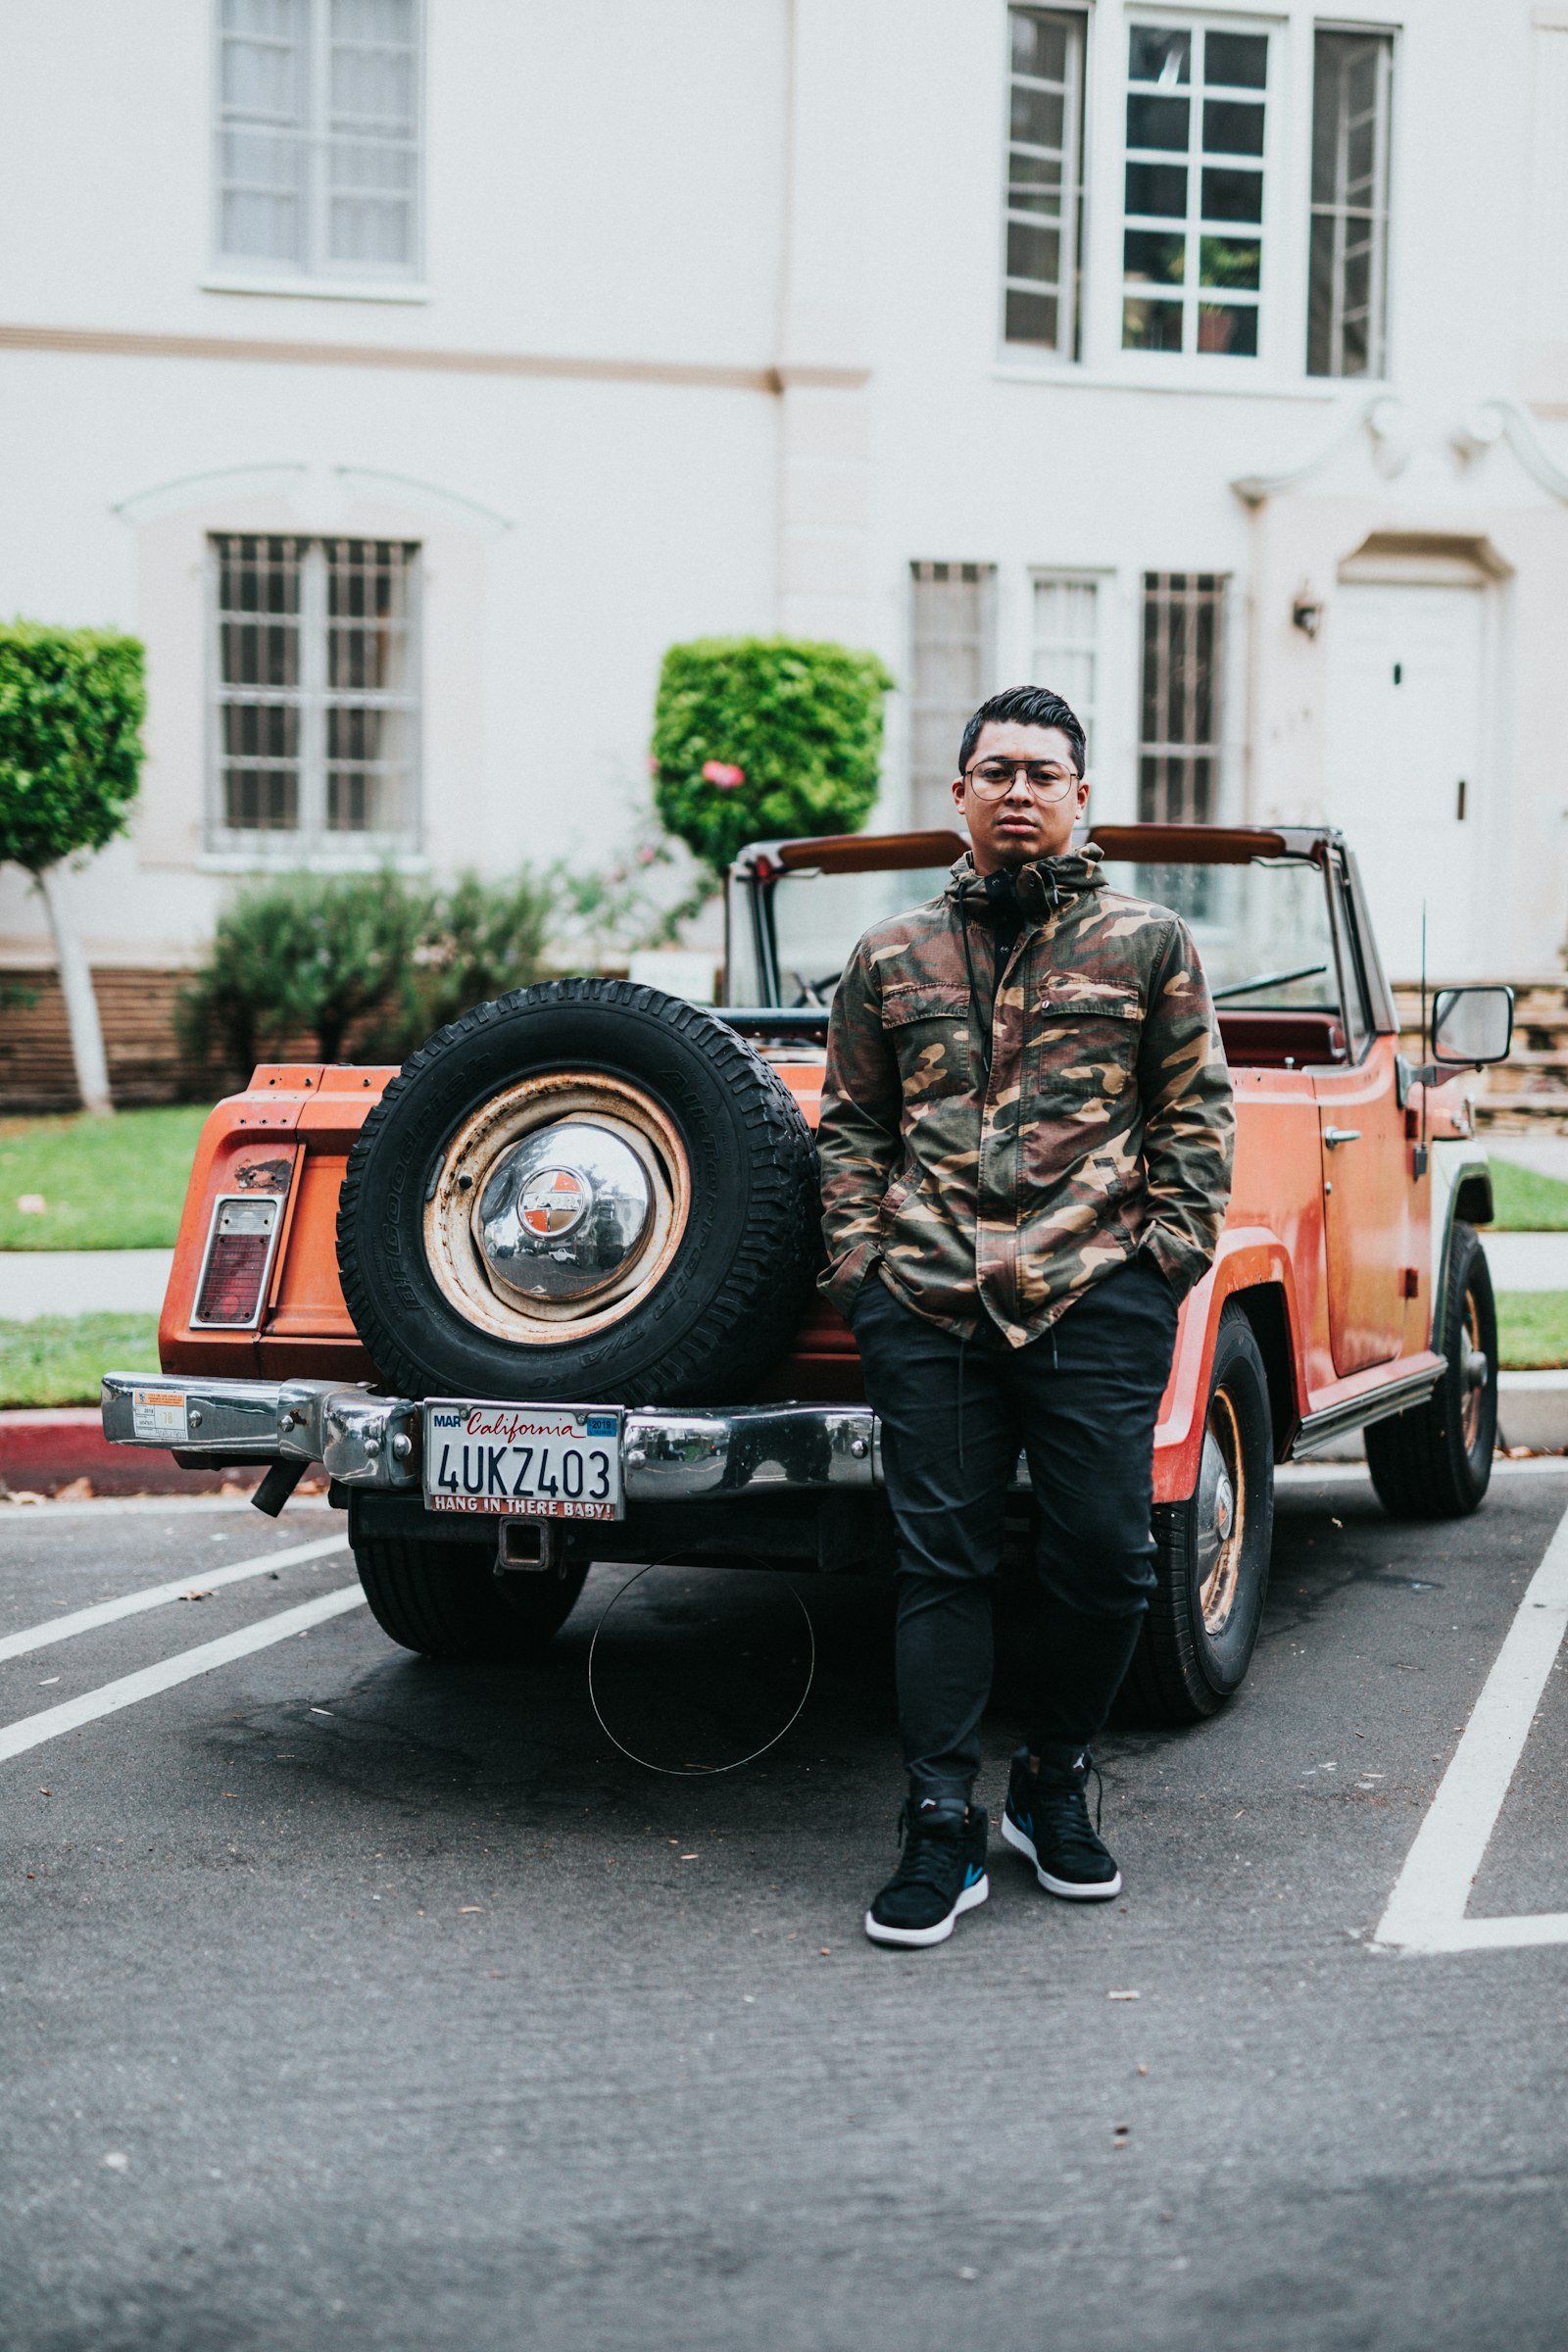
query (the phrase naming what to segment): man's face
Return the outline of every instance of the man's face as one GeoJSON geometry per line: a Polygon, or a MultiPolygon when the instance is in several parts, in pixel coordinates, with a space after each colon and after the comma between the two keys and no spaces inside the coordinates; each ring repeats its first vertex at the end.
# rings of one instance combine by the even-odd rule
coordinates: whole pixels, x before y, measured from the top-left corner
{"type": "Polygon", "coordinates": [[[1089,784],[1076,773],[1071,743],[1061,729],[992,720],[983,727],[965,773],[953,781],[954,802],[968,828],[976,869],[984,874],[1064,853],[1088,801],[1089,784]],[[1004,782],[1005,762],[1014,763],[1004,782]],[[1034,777],[1019,766],[1028,761],[1034,777]]]}

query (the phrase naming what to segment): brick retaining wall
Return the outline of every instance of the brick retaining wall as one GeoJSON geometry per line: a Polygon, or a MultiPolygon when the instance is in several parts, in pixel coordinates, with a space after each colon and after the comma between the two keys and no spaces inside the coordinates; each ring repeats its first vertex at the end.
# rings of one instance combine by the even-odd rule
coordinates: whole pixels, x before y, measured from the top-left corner
{"type": "MultiPolygon", "coordinates": [[[[221,1087],[218,1074],[180,1054],[172,1018],[178,991],[191,975],[183,969],[100,966],[93,973],[114,1102],[125,1107],[211,1098],[221,1087]]],[[[64,999],[54,968],[0,966],[0,1112],[61,1111],[78,1107],[64,999]]]]}

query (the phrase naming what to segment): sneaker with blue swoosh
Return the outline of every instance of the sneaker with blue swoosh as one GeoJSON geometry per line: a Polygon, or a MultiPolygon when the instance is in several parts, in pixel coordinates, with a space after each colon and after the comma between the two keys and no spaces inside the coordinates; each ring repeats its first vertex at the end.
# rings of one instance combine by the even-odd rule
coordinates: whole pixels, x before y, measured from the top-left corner
{"type": "Polygon", "coordinates": [[[1120,1893],[1123,1882],[1117,1864],[1090,1823],[1085,1791],[1091,1772],[1100,1780],[1088,1749],[1042,1748],[1039,1772],[1031,1770],[1028,1747],[1020,1748],[1013,1756],[1002,1825],[1003,1838],[1034,1864],[1039,1885],[1054,1895],[1070,1900],[1106,1900],[1120,1893]]]}
{"type": "Polygon", "coordinates": [[[990,1891],[987,1871],[988,1818],[985,1810],[954,1798],[907,1799],[899,1817],[903,1851],[897,1872],[875,1898],[864,1918],[864,1932],[871,1940],[893,1946],[921,1947],[947,1940],[959,1914],[987,1900],[990,1891]]]}

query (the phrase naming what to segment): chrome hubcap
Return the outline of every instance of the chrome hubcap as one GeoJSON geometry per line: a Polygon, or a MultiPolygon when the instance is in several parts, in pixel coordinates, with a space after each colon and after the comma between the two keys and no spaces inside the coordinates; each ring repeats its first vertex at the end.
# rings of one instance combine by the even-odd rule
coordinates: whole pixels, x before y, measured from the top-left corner
{"type": "Polygon", "coordinates": [[[642,1089],[607,1073],[563,1071],[517,1081],[476,1110],[452,1137],[429,1184],[424,1214],[425,1259],[441,1292],[468,1324],[513,1344],[541,1345],[588,1336],[626,1315],[662,1280],[680,1245],[691,1208],[691,1176],[685,1148],[668,1114],[642,1089]]]}
{"type": "Polygon", "coordinates": [[[653,1180],[649,1169],[629,1144],[595,1123],[565,1119],[502,1152],[473,1211],[474,1238],[490,1279],[501,1295],[517,1294],[525,1299],[586,1300],[621,1270],[646,1240],[652,1215],[653,1180]]]}

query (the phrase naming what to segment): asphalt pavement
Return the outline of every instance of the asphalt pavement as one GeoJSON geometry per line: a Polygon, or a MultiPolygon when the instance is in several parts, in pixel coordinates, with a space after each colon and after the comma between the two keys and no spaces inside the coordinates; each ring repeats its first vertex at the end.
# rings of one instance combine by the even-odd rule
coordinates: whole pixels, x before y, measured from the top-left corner
{"type": "MultiPolygon", "coordinates": [[[[1568,1942],[1423,1953],[1378,1948],[1377,1929],[1515,1619],[1544,1659],[1531,1583],[1568,1507],[1568,1466],[1522,1464],[1500,1475],[1477,1519],[1430,1529],[1394,1526],[1354,1469],[1283,1481],[1266,1636],[1239,1703],[1196,1733],[1118,1730],[1102,1743],[1107,1834],[1128,1880],[1124,1900],[1098,1911],[1054,1903],[998,1843],[991,1899],[933,1953],[885,1953],[860,1936],[863,1903],[892,1864],[898,1782],[885,1591],[868,1583],[716,1573],[597,1571],[546,1664],[523,1671],[437,1666],[394,1649],[357,1601],[338,1515],[296,1504],[273,1526],[231,1502],[0,1506],[0,1794],[7,1826],[0,1957],[7,2079],[0,2247],[7,2352],[272,2352],[273,2347],[820,2352],[989,2352],[1548,2348],[1568,2342],[1568,1942]],[[792,1730],[748,1767],[709,1771],[769,1740],[805,1697],[792,1730]]],[[[1554,1665],[1468,1899],[1472,1918],[1568,1912],[1568,1673],[1554,1665]]],[[[989,1729],[988,1798],[999,1804],[1018,1697],[1004,1678],[989,1729]]]]}

